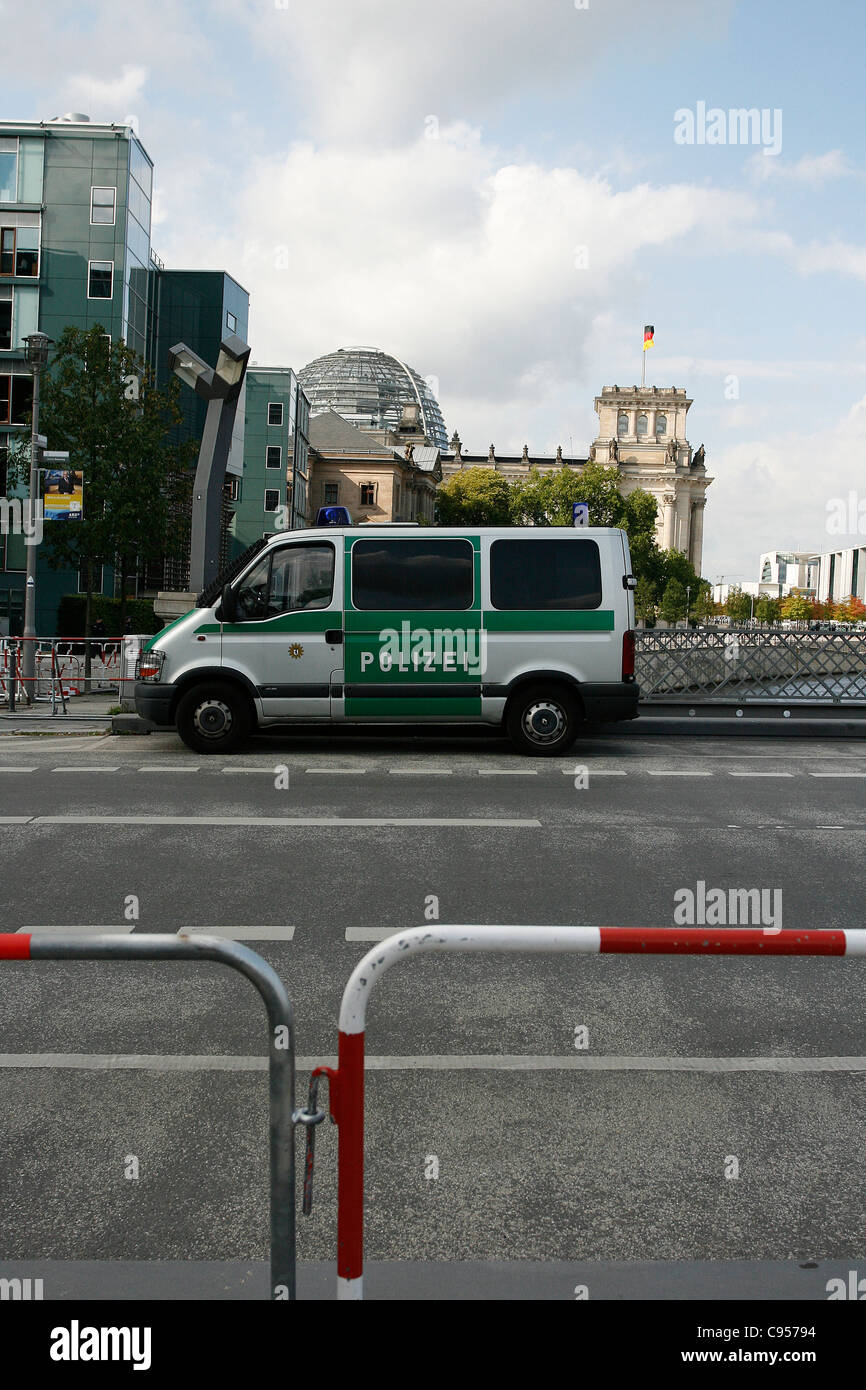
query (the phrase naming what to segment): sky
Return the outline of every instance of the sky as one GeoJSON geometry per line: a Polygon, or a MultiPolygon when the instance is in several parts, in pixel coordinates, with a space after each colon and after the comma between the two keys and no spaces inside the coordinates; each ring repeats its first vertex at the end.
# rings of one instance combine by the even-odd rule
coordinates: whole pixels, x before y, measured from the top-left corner
{"type": "Polygon", "coordinates": [[[100,121],[133,119],[155,167],[153,248],[169,267],[225,269],[250,291],[252,360],[296,367],[341,346],[374,345],[408,362],[433,383],[450,434],[456,427],[467,451],[586,452],[598,429],[592,401],[604,385],[638,383],[644,323],[655,325],[655,345],[647,355],[647,383],[688,389],[690,443],[704,445],[711,484],[704,520],[704,577],[755,580],[762,551],[863,545],[866,528],[866,128],[863,73],[866,9],[861,0],[643,0],[213,0],[193,6],[162,0],[126,7],[109,0],[47,0],[31,11],[0,0],[6,55],[0,116],[44,120],[73,109],[100,121]],[[762,113],[754,125],[730,114],[741,109],[762,113]]]}

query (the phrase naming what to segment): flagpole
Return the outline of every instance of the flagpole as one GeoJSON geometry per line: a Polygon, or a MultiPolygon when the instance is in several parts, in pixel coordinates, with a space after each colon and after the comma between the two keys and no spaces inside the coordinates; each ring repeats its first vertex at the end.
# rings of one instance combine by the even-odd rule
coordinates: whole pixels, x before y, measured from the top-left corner
{"type": "Polygon", "coordinates": [[[644,325],[643,335],[642,352],[641,389],[645,388],[645,376],[646,356],[647,348],[652,345],[654,330],[654,325],[644,325]]]}

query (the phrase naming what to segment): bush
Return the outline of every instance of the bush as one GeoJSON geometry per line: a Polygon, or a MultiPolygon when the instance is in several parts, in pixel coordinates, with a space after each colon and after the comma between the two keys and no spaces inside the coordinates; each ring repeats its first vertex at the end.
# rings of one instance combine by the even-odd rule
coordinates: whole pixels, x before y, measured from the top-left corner
{"type": "MultiPolygon", "coordinates": [[[[61,637],[80,637],[84,635],[86,596],[82,594],[71,594],[62,596],[58,608],[57,635],[61,637]]],[[[151,602],[145,600],[128,598],[126,604],[126,613],[130,623],[130,633],[153,635],[165,626],[156,616],[151,602]]],[[[105,637],[112,638],[120,637],[120,600],[94,594],[92,601],[92,621],[102,618],[105,628],[105,637]]]]}

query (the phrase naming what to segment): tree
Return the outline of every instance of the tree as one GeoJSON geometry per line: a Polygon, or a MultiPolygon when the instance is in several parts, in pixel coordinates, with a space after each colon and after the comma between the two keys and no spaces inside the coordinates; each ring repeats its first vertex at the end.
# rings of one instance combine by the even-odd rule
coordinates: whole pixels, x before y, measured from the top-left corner
{"type": "Polygon", "coordinates": [[[812,606],[808,599],[800,593],[798,589],[793,589],[790,595],[782,601],[780,612],[783,618],[796,621],[808,621],[812,616],[812,606]]]}
{"type": "Polygon", "coordinates": [[[866,605],[857,597],[852,595],[838,602],[833,605],[833,618],[839,621],[851,623],[866,621],[866,605]]]}
{"type": "Polygon", "coordinates": [[[698,595],[692,607],[693,616],[701,623],[705,623],[715,616],[716,606],[712,596],[712,588],[708,581],[701,579],[699,582],[698,595]]]}
{"type": "Polygon", "coordinates": [[[565,465],[560,469],[543,473],[536,468],[531,468],[527,477],[516,481],[512,488],[512,519],[514,524],[553,525],[572,526],[574,501],[588,504],[590,526],[625,526],[625,503],[619,491],[619,476],[617,468],[606,468],[594,462],[588,462],[578,471],[565,465]]]}
{"type": "Polygon", "coordinates": [[[665,587],[659,607],[659,615],[664,621],[672,624],[685,619],[686,615],[686,593],[682,584],[675,578],[671,578],[665,587]]]}
{"type": "Polygon", "coordinates": [[[95,575],[102,564],[114,565],[120,574],[120,623],[125,622],[126,578],[131,566],[161,557],[170,546],[169,531],[180,510],[184,476],[195,452],[195,442],[180,446],[170,443],[170,431],[183,420],[178,404],[179,383],[173,380],[167,388],[158,388],[150,368],[123,340],[110,344],[100,324],[86,331],[70,326],[62,333],[41,387],[40,426],[54,448],[69,450],[69,469],[82,470],[84,481],[84,514],[79,520],[53,521],[46,529],[51,566],[78,568],[85,587],[85,636],[90,636],[95,575]]]}
{"type": "Polygon", "coordinates": [[[756,619],[762,623],[777,623],[780,617],[781,599],[767,595],[763,595],[757,600],[754,611],[756,619]]]}
{"type": "Polygon", "coordinates": [[[658,606],[658,601],[655,589],[651,581],[645,576],[641,576],[637,580],[634,596],[636,618],[646,623],[654,623],[658,606]]]}
{"type": "Polygon", "coordinates": [[[751,596],[745,593],[738,587],[730,588],[724,609],[734,622],[747,622],[752,614],[752,601],[751,596]]]}
{"type": "Polygon", "coordinates": [[[511,492],[507,480],[493,469],[474,467],[459,472],[440,486],[437,495],[437,520],[439,525],[448,526],[479,525],[506,526],[511,523],[511,492]]]}

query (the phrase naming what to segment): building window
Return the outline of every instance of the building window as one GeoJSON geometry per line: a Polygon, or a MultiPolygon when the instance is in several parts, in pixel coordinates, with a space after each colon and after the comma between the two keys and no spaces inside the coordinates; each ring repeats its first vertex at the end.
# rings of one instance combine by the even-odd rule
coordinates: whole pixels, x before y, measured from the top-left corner
{"type": "Polygon", "coordinates": [[[667,420],[665,414],[658,414],[656,418],[656,433],[657,437],[664,436],[667,431],[667,420]]]}
{"type": "Polygon", "coordinates": [[[116,187],[99,187],[93,186],[91,190],[91,210],[90,219],[91,225],[115,225],[116,197],[116,187]]]}
{"type": "Polygon", "coordinates": [[[361,506],[376,506],[376,484],[371,482],[360,484],[360,492],[361,496],[360,501],[361,506]]]}
{"type": "Polygon", "coordinates": [[[237,332],[237,317],[227,310],[226,315],[226,326],[231,333],[233,334],[237,332]]]}
{"type": "Polygon", "coordinates": [[[646,436],[648,431],[648,418],[646,414],[642,413],[637,417],[637,431],[637,437],[646,436]]]}
{"type": "Polygon", "coordinates": [[[268,469],[276,469],[280,468],[282,460],[282,448],[278,445],[268,445],[266,451],[266,465],[268,469]]]}
{"type": "Polygon", "coordinates": [[[620,438],[626,437],[628,433],[629,419],[627,413],[619,413],[617,421],[617,433],[620,438]]]}
{"type": "Polygon", "coordinates": [[[0,287],[0,350],[9,350],[12,346],[12,287],[0,287]]]}
{"type": "Polygon", "coordinates": [[[34,277],[38,276],[39,247],[39,226],[7,226],[0,228],[0,275],[11,276],[34,277]]]}
{"type": "Polygon", "coordinates": [[[265,512],[276,512],[279,505],[279,489],[265,489],[265,495],[264,508],[265,512]]]}
{"type": "Polygon", "coordinates": [[[113,277],[114,265],[113,261],[89,261],[88,266],[88,299],[94,299],[111,300],[113,292],[113,277]]]}
{"type": "Polygon", "coordinates": [[[0,375],[0,424],[23,425],[32,405],[32,376],[28,374],[0,375]]]}
{"type": "Polygon", "coordinates": [[[0,202],[17,202],[18,143],[17,138],[1,137],[0,142],[0,202]]]}
{"type": "Polygon", "coordinates": [[[323,503],[326,505],[334,505],[338,503],[339,484],[335,482],[324,483],[323,490],[323,503]]]}
{"type": "Polygon", "coordinates": [[[283,407],[282,403],[268,403],[268,426],[282,426],[283,422],[283,407]]]}

